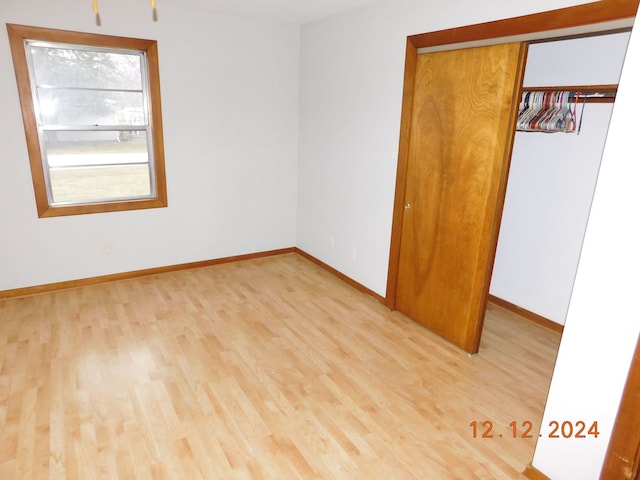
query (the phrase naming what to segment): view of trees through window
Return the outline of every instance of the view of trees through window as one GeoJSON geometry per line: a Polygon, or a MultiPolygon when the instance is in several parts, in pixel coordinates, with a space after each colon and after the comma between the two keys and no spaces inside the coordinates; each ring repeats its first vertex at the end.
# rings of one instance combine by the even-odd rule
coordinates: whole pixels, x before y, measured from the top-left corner
{"type": "Polygon", "coordinates": [[[40,134],[48,192],[51,204],[102,201],[148,197],[154,195],[148,136],[149,123],[146,97],[145,58],[141,52],[116,51],[84,47],[74,47],[37,42],[31,42],[28,49],[31,59],[31,77],[35,100],[37,121],[40,134]]]}

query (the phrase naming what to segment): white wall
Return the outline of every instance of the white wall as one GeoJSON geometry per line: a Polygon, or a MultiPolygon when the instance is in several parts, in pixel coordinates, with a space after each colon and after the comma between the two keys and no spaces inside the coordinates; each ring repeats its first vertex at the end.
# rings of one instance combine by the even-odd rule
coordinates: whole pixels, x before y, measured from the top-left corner
{"type": "MultiPolygon", "coordinates": [[[[560,324],[564,323],[571,294],[589,211],[612,110],[612,104],[589,104],[585,106],[581,132],[577,135],[517,132],[514,145],[504,210],[490,291],[493,295],[541,315],[560,324]]],[[[530,45],[524,81],[524,86],[577,85],[597,85],[618,83],[629,37],[628,32],[608,35],[530,45]]]]}
{"type": "Polygon", "coordinates": [[[598,479],[633,353],[640,330],[640,316],[637,299],[640,288],[640,226],[637,221],[640,204],[637,116],[640,105],[636,89],[640,82],[640,35],[634,30],[631,38],[605,148],[563,336],[542,423],[543,431],[536,448],[533,466],[554,480],[593,480],[598,479]],[[601,434],[598,438],[574,439],[549,439],[547,426],[553,421],[598,421],[601,434]]]}
{"type": "Polygon", "coordinates": [[[520,2],[501,0],[488,3],[469,0],[456,0],[448,2],[427,2],[420,0],[389,0],[303,26],[301,42],[300,150],[298,196],[298,246],[376,292],[385,295],[398,147],[406,39],[408,35],[531,13],[585,2],[558,1],[520,2]]]}
{"type": "Polygon", "coordinates": [[[267,20],[218,15],[193,8],[182,9],[170,2],[158,2],[160,21],[154,24],[148,2],[123,0],[100,1],[103,27],[95,27],[90,2],[33,0],[27,4],[21,0],[0,1],[0,145],[0,290],[29,286],[295,246],[296,235],[297,142],[299,61],[299,26],[267,20]],[[159,42],[160,67],[169,207],[164,209],[43,219],[37,217],[15,78],[5,28],[5,22],[155,39],[159,42]],[[102,255],[102,244],[110,242],[112,255],[102,255]]]}

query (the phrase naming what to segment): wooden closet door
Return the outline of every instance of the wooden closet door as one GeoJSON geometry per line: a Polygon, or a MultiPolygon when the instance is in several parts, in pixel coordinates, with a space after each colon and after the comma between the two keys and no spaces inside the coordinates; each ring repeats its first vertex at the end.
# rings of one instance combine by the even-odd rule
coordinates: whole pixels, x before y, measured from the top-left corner
{"type": "Polygon", "coordinates": [[[478,351],[501,214],[514,134],[514,126],[527,46],[521,42],[423,54],[418,55],[409,149],[397,289],[396,308],[469,353],[478,351]]]}

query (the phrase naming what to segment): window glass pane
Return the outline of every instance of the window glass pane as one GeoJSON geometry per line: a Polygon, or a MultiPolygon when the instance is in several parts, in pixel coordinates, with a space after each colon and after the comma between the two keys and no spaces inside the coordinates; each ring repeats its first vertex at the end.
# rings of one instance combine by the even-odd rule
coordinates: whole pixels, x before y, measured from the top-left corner
{"type": "Polygon", "coordinates": [[[40,124],[47,125],[85,125],[99,125],[103,126],[126,125],[145,125],[143,96],[142,92],[127,92],[92,90],[48,89],[39,88],[38,93],[40,120],[40,124]]]}
{"type": "Polygon", "coordinates": [[[147,163],[138,165],[129,165],[94,167],[56,168],[50,170],[50,178],[52,195],[54,204],[65,203],[92,202],[138,198],[150,196],[149,181],[149,167],[147,163]]]}
{"type": "Polygon", "coordinates": [[[149,160],[146,131],[47,131],[45,137],[45,146],[49,168],[49,180],[54,203],[104,201],[127,198],[149,197],[153,195],[151,188],[149,160]]]}
{"type": "Polygon", "coordinates": [[[87,49],[59,48],[31,45],[30,48],[35,76],[35,82],[37,86],[138,90],[142,90],[141,57],[135,54],[104,52],[87,49]]]}

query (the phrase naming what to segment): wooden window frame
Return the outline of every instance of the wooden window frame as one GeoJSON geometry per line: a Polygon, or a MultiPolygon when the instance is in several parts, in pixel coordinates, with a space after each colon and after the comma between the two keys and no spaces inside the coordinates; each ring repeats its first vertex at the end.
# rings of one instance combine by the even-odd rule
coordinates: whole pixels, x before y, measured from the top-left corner
{"type": "Polygon", "coordinates": [[[7,28],[15,71],[24,126],[37,211],[39,218],[167,207],[166,178],[164,155],[159,72],[158,49],[156,40],[139,39],[77,32],[11,24],[7,24],[7,28]],[[151,146],[153,150],[153,166],[155,173],[151,178],[155,183],[152,188],[156,195],[150,198],[118,200],[92,203],[77,203],[62,205],[51,205],[48,198],[39,136],[25,47],[25,40],[30,40],[113,49],[137,50],[145,53],[148,71],[149,115],[152,135],[151,146]]]}

